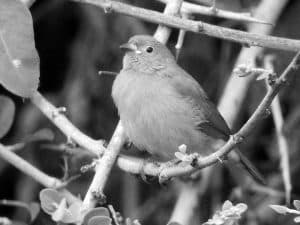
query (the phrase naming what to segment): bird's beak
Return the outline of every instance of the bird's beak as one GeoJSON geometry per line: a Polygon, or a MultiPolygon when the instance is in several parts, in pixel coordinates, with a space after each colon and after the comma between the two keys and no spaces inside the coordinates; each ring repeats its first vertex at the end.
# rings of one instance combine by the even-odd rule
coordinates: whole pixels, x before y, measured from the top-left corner
{"type": "Polygon", "coordinates": [[[137,51],[137,46],[133,43],[127,42],[129,43],[125,43],[121,45],[120,44],[120,48],[125,50],[126,51],[137,51]]]}

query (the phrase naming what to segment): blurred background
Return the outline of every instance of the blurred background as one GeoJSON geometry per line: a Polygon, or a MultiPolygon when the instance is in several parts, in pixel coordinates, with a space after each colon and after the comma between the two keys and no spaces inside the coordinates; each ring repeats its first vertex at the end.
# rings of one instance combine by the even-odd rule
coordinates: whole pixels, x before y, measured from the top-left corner
{"type": "MultiPolygon", "coordinates": [[[[106,14],[100,9],[93,6],[58,0],[37,0],[30,9],[33,17],[36,45],[41,62],[40,92],[55,105],[67,107],[67,117],[85,133],[93,138],[109,140],[118,121],[118,114],[111,97],[111,88],[114,76],[104,75],[98,76],[98,70],[105,70],[118,72],[122,66],[123,53],[119,50],[119,45],[127,41],[134,34],[153,34],[157,26],[149,23],[115,13],[106,14]]],[[[267,206],[272,203],[284,204],[282,179],[280,169],[276,135],[272,118],[268,116],[242,146],[243,151],[263,174],[274,192],[248,187],[238,186],[228,171],[217,165],[209,190],[199,197],[199,205],[196,210],[194,224],[204,223],[227,198],[235,202],[245,202],[249,205],[244,224],[293,224],[293,218],[288,216],[279,216],[267,206]]],[[[139,177],[127,174],[115,167],[105,190],[108,203],[113,205],[123,216],[139,219],[143,225],[158,224],[166,224],[172,211],[176,198],[178,183],[174,182],[165,187],[158,186],[157,181],[146,183],[139,177]]],[[[241,48],[239,44],[197,34],[187,33],[178,63],[197,79],[213,101],[217,103],[241,48]]],[[[50,149],[49,145],[65,143],[66,139],[37,108],[28,102],[12,95],[0,87],[0,92],[12,97],[17,105],[16,118],[12,129],[2,142],[6,144],[16,143],[25,137],[43,128],[50,128],[55,134],[55,141],[50,143],[43,142],[31,144],[18,152],[21,156],[48,174],[61,178],[65,175],[66,168],[64,164],[63,154],[50,149]]],[[[296,76],[292,83],[279,94],[285,122],[284,129],[289,145],[293,194],[292,199],[300,199],[299,165],[300,155],[299,151],[300,141],[300,103],[299,99],[300,79],[296,76]]],[[[14,199],[27,202],[38,200],[38,194],[42,186],[0,159],[0,199],[14,199]]],[[[297,39],[300,37],[300,1],[294,0],[287,5],[274,29],[273,35],[297,39]]],[[[246,99],[233,130],[237,130],[254,111],[266,91],[264,82],[254,82],[249,89],[246,99]]],[[[226,0],[217,2],[219,8],[240,12],[252,10],[259,2],[247,0],[226,0]]],[[[66,158],[69,176],[80,174],[80,167],[91,162],[89,155],[79,154],[66,158]]],[[[68,188],[74,193],[84,196],[93,174],[88,172],[69,184],[68,188]]],[[[280,73],[288,64],[294,53],[266,50],[265,54],[274,54],[276,72],[280,73]]],[[[216,25],[245,30],[245,24],[238,22],[209,17],[198,16],[196,18],[216,25]]],[[[155,1],[137,0],[126,2],[136,6],[162,11],[165,5],[155,1]]],[[[22,213],[14,208],[0,206],[0,215],[22,217],[22,213]]],[[[173,52],[179,31],[173,30],[168,46],[173,52]]],[[[40,216],[35,224],[55,224],[45,214],[40,216]]],[[[258,57],[258,64],[262,63],[258,57]]]]}

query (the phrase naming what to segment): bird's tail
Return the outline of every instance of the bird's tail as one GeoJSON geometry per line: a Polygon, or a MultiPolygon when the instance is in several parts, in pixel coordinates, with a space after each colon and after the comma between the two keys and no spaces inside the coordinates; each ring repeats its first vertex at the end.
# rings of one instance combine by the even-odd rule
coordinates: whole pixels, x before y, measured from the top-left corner
{"type": "Polygon", "coordinates": [[[237,153],[232,157],[236,160],[233,161],[239,161],[240,163],[247,172],[252,176],[255,181],[261,184],[266,185],[266,182],[264,178],[256,168],[247,158],[247,157],[242,154],[238,149],[234,149],[233,153],[237,153]],[[236,159],[237,158],[239,159],[236,159]]]}

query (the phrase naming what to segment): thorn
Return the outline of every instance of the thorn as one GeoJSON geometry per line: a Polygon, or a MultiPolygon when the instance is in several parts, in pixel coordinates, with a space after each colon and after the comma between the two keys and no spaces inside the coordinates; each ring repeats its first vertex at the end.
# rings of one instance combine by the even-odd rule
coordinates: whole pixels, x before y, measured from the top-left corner
{"type": "Polygon", "coordinates": [[[218,161],[222,164],[224,163],[224,159],[223,161],[220,157],[217,156],[218,161]]]}
{"type": "Polygon", "coordinates": [[[102,75],[117,76],[118,73],[117,72],[107,71],[98,71],[98,75],[102,76],[102,75]]]}

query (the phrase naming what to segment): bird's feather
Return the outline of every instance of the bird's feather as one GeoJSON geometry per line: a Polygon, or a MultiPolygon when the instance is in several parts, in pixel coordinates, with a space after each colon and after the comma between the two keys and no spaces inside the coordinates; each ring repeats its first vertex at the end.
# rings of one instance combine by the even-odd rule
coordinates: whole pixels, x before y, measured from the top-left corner
{"type": "Polygon", "coordinates": [[[213,137],[219,139],[227,140],[230,134],[230,130],[227,125],[225,121],[213,103],[209,99],[204,91],[195,79],[178,66],[176,65],[169,67],[174,69],[174,71],[169,73],[173,75],[169,80],[174,87],[175,90],[184,98],[191,102],[192,107],[195,111],[195,117],[196,122],[195,124],[195,128],[200,130],[208,135],[213,137]]]}

